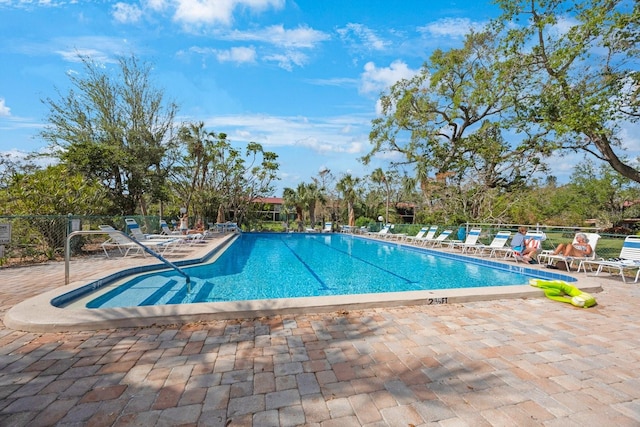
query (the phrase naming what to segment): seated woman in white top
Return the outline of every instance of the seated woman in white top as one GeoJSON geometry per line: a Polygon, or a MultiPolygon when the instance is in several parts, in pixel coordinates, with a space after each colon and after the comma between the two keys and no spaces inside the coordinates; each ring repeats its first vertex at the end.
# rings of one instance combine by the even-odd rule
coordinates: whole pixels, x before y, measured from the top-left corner
{"type": "Polygon", "coordinates": [[[554,249],[553,255],[562,255],[566,257],[570,256],[579,257],[586,257],[590,256],[592,252],[592,248],[588,243],[588,237],[583,233],[577,233],[575,239],[575,243],[563,244],[559,244],[555,250],[554,249]]]}

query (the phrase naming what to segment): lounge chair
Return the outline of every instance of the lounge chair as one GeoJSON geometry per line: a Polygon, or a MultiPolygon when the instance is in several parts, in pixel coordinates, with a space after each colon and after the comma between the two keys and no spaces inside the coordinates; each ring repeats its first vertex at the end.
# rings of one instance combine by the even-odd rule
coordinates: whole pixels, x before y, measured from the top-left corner
{"type": "Polygon", "coordinates": [[[375,237],[384,238],[386,234],[388,234],[391,227],[391,224],[386,224],[385,226],[381,228],[378,232],[368,232],[367,235],[371,237],[375,237]]]}
{"type": "Polygon", "coordinates": [[[142,252],[143,256],[146,255],[145,250],[140,245],[159,253],[164,253],[170,248],[179,243],[179,239],[168,239],[149,241],[139,241],[135,242],[130,240],[119,231],[108,225],[102,225],[98,227],[110,237],[106,241],[101,244],[106,256],[109,257],[108,248],[116,248],[125,258],[134,248],[135,250],[134,254],[142,252]]]}
{"type": "Polygon", "coordinates": [[[435,238],[430,240],[425,240],[423,246],[431,245],[433,248],[442,246],[444,241],[453,233],[453,229],[446,229],[435,238]]]}
{"type": "Polygon", "coordinates": [[[159,234],[144,234],[141,229],[139,225],[135,219],[131,218],[126,218],[125,222],[131,236],[135,238],[136,240],[146,242],[158,240],[163,241],[161,240],[175,239],[178,237],[173,235],[159,234]]]}
{"type": "Polygon", "coordinates": [[[481,228],[472,228],[467,235],[464,241],[460,240],[452,240],[448,241],[448,246],[452,249],[460,248],[464,254],[468,248],[474,247],[477,243],[482,230],[481,228]]]}
{"type": "Polygon", "coordinates": [[[333,223],[331,222],[325,222],[324,225],[324,229],[323,227],[322,232],[332,232],[333,230],[333,223]]]}
{"type": "Polygon", "coordinates": [[[402,236],[401,241],[407,241],[410,239],[415,240],[423,238],[426,233],[428,232],[429,228],[427,227],[422,227],[418,232],[417,234],[413,236],[405,235],[402,236]]]}
{"type": "Polygon", "coordinates": [[[389,232],[382,237],[389,240],[395,240],[400,241],[407,237],[407,233],[394,233],[393,230],[395,229],[395,225],[391,225],[389,232]]]}
{"type": "Polygon", "coordinates": [[[586,267],[589,266],[592,272],[593,266],[597,266],[596,276],[605,268],[609,271],[616,270],[621,277],[626,284],[626,279],[625,272],[634,270],[638,270],[635,275],[634,284],[638,281],[640,274],[640,236],[630,235],[625,238],[619,257],[615,259],[606,260],[601,258],[597,260],[581,260],[577,272],[582,269],[586,272],[586,267]]]}
{"type": "Polygon", "coordinates": [[[433,240],[436,233],[438,229],[438,226],[433,226],[429,227],[425,234],[419,237],[419,233],[415,236],[406,236],[404,240],[409,243],[417,244],[421,244],[426,241],[433,240]]]}
{"type": "Polygon", "coordinates": [[[181,235],[181,232],[178,230],[171,230],[165,220],[160,220],[159,222],[161,229],[161,235],[165,235],[172,236],[181,235]]]}
{"type": "Polygon", "coordinates": [[[224,222],[226,223],[215,223],[214,225],[216,230],[221,233],[235,232],[240,231],[240,229],[236,223],[228,222],[224,222]]]}
{"type": "MultiPolygon", "coordinates": [[[[590,255],[586,257],[580,257],[570,256],[566,257],[560,254],[554,255],[552,250],[544,251],[537,256],[540,262],[545,262],[549,265],[553,265],[559,261],[565,261],[569,267],[574,267],[574,262],[579,262],[585,260],[596,260],[596,248],[600,235],[596,233],[583,233],[587,237],[589,246],[591,247],[592,251],[590,255]]],[[[576,243],[575,236],[573,242],[576,243]]]]}
{"type": "Polygon", "coordinates": [[[495,236],[489,245],[477,244],[468,250],[474,249],[474,254],[481,256],[485,254],[488,250],[488,255],[490,258],[496,255],[496,251],[504,250],[507,242],[511,235],[511,231],[499,231],[495,236]]]}
{"type": "MultiPolygon", "coordinates": [[[[528,247],[532,246],[536,248],[536,252],[539,253],[541,250],[542,241],[546,239],[546,234],[542,232],[534,231],[530,231],[526,233],[525,239],[529,241],[528,247]]],[[[494,250],[495,253],[504,253],[504,259],[512,258],[517,262],[522,261],[522,255],[519,251],[515,251],[512,247],[506,247],[494,250]]]]}

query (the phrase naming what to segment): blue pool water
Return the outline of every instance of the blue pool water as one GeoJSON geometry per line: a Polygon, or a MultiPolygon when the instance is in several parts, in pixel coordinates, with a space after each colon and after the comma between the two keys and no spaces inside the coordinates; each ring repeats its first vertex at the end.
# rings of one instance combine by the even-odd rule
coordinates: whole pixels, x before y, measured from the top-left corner
{"type": "Polygon", "coordinates": [[[174,271],[155,272],[138,276],[92,300],[85,305],[89,308],[117,307],[301,297],[478,287],[524,284],[533,276],[525,273],[521,265],[499,267],[497,263],[482,261],[473,262],[456,255],[404,246],[391,242],[382,242],[341,234],[298,234],[244,233],[214,262],[183,269],[192,278],[189,290],[185,279],[174,271]]]}

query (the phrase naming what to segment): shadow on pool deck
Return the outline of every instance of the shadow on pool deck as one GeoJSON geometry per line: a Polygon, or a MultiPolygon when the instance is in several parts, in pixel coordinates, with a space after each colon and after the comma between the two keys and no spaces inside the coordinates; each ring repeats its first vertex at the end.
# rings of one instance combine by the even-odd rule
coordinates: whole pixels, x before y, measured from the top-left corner
{"type": "MultiPolygon", "coordinates": [[[[598,306],[583,310],[543,298],[501,299],[450,304],[335,311],[329,314],[298,314],[173,325],[59,333],[15,332],[0,324],[0,425],[22,426],[55,425],[273,425],[348,426],[489,425],[568,426],[593,425],[640,426],[640,286],[605,277],[592,280],[604,290],[596,295],[598,306]]],[[[59,263],[12,269],[0,269],[0,315],[21,301],[63,284],[65,268],[59,263]]],[[[96,273],[96,269],[123,268],[122,261],[74,261],[71,280],[79,281],[96,273]]]]}

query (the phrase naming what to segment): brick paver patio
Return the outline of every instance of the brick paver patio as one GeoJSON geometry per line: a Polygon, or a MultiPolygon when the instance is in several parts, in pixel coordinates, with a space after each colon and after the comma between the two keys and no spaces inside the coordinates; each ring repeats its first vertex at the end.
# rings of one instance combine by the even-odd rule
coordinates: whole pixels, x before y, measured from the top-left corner
{"type": "MultiPolygon", "coordinates": [[[[207,322],[178,325],[66,333],[27,333],[0,327],[0,426],[300,426],[563,426],[640,426],[640,286],[602,277],[603,292],[597,294],[598,306],[587,310],[544,299],[515,299],[434,306],[421,306],[207,322]]],[[[18,302],[64,283],[64,265],[56,263],[25,268],[0,269],[0,316],[18,302]]],[[[120,260],[73,261],[73,280],[77,280],[100,269],[113,268],[120,260]]]]}

